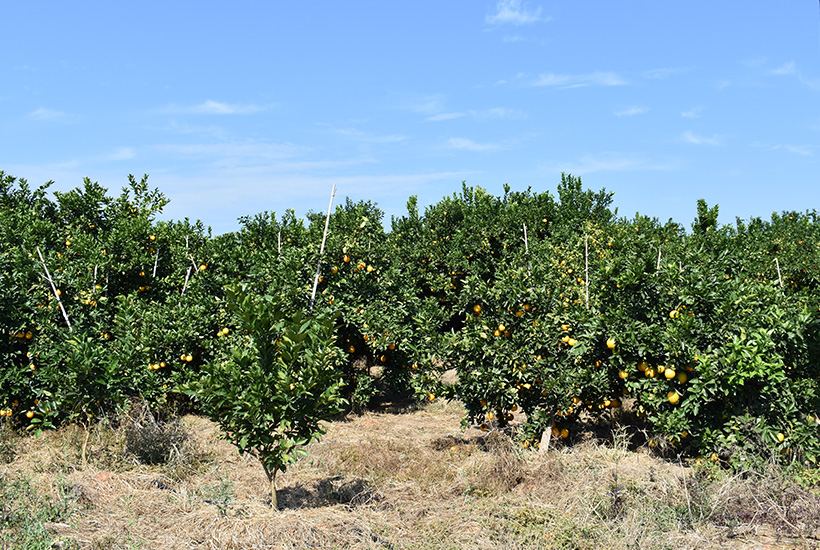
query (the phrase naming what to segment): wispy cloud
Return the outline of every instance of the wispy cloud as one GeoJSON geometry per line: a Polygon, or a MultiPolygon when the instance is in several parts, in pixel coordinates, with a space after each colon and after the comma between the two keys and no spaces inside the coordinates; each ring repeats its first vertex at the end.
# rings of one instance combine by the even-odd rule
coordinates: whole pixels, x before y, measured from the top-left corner
{"type": "Polygon", "coordinates": [[[198,114],[221,115],[243,115],[252,114],[270,109],[273,106],[267,105],[243,104],[232,104],[210,100],[207,100],[200,104],[184,106],[173,104],[161,110],[161,112],[171,114],[198,114]]]}
{"type": "Polygon", "coordinates": [[[495,13],[486,16],[485,21],[487,24],[494,25],[508,24],[515,25],[525,25],[550,20],[550,18],[541,18],[542,9],[540,6],[533,10],[531,10],[519,0],[502,0],[497,3],[495,13]]]}
{"type": "Polygon", "coordinates": [[[576,174],[585,174],[595,172],[618,171],[653,171],[672,170],[677,168],[679,163],[672,161],[657,161],[638,154],[615,152],[600,152],[602,153],[584,155],[577,161],[569,165],[561,165],[560,170],[576,174]]]}
{"type": "Polygon", "coordinates": [[[127,147],[120,147],[106,156],[105,159],[111,161],[118,161],[129,160],[135,158],[136,154],[135,148],[127,147]]]}
{"type": "Polygon", "coordinates": [[[273,143],[255,140],[247,140],[219,143],[171,144],[159,145],[154,148],[159,152],[174,155],[200,157],[206,157],[211,159],[230,158],[257,159],[263,161],[274,159],[280,159],[291,158],[305,152],[307,148],[288,143],[273,143]]]}
{"type": "Polygon", "coordinates": [[[700,118],[702,109],[703,108],[699,106],[697,106],[687,111],[681,112],[681,117],[691,119],[700,118]]]}
{"type": "Polygon", "coordinates": [[[789,75],[797,73],[797,68],[795,62],[792,60],[771,71],[771,74],[776,75],[789,75]]]}
{"type": "Polygon", "coordinates": [[[573,88],[575,87],[594,86],[614,86],[625,85],[626,81],[614,72],[593,72],[595,73],[573,75],[549,73],[539,75],[538,79],[532,83],[533,86],[544,87],[573,88]]]}
{"type": "Polygon", "coordinates": [[[424,120],[434,122],[450,120],[470,116],[476,119],[503,120],[501,119],[512,120],[519,120],[527,118],[527,114],[520,110],[504,107],[496,107],[482,110],[470,110],[459,112],[440,113],[429,117],[424,120]]]}
{"type": "Polygon", "coordinates": [[[723,138],[717,134],[714,134],[710,137],[697,135],[690,131],[687,131],[683,133],[682,137],[685,142],[698,145],[721,146],[723,145],[723,138]]]}
{"type": "Polygon", "coordinates": [[[615,115],[620,117],[627,116],[634,116],[644,114],[648,112],[650,108],[639,106],[633,106],[628,108],[614,113],[615,115]]]}
{"type": "Polygon", "coordinates": [[[40,107],[28,114],[28,117],[35,120],[44,121],[53,121],[57,120],[64,121],[72,117],[66,113],[61,111],[40,107]]]}
{"type": "Polygon", "coordinates": [[[485,151],[496,150],[500,148],[497,144],[487,143],[478,143],[466,138],[450,138],[447,142],[447,144],[450,148],[475,152],[481,152],[485,151]]]}
{"type": "Polygon", "coordinates": [[[359,142],[374,143],[394,143],[404,141],[408,139],[408,136],[401,134],[387,134],[385,135],[375,134],[363,131],[356,128],[336,128],[335,132],[340,135],[347,137],[359,142]]]}
{"type": "Polygon", "coordinates": [[[808,78],[804,75],[796,63],[792,60],[784,63],[775,69],[771,70],[769,74],[776,76],[794,76],[801,84],[805,85],[814,90],[820,90],[820,80],[808,78]]]}
{"type": "Polygon", "coordinates": [[[441,94],[427,94],[402,99],[399,104],[400,108],[412,111],[418,113],[432,116],[444,110],[444,96],[441,94]]]}
{"type": "Polygon", "coordinates": [[[814,156],[814,151],[815,147],[808,145],[775,144],[775,145],[758,142],[753,142],[751,146],[773,150],[782,150],[791,153],[803,156],[814,156]]]}
{"type": "Polygon", "coordinates": [[[451,120],[463,117],[468,114],[465,112],[452,112],[448,113],[442,113],[431,116],[424,120],[435,122],[442,121],[451,120]]]}
{"type": "Polygon", "coordinates": [[[686,67],[665,67],[663,68],[652,69],[643,72],[641,76],[645,79],[664,79],[686,73],[691,70],[686,67]]]}

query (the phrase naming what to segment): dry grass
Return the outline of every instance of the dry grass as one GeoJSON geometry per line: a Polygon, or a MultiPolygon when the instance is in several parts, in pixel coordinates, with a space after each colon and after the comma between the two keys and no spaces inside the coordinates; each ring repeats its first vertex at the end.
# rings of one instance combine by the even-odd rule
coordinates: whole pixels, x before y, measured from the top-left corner
{"type": "Polygon", "coordinates": [[[266,478],[259,464],[219,438],[215,425],[199,417],[185,417],[181,426],[189,436],[184,442],[176,440],[168,463],[145,466],[126,452],[125,430],[98,426],[89,431],[73,428],[18,442],[11,464],[0,464],[0,479],[25,478],[51,499],[71,498],[76,510],[69,519],[47,525],[62,547],[181,549],[268,549],[309,548],[395,549],[657,548],[816,548],[820,518],[820,497],[773,472],[736,478],[709,468],[697,471],[627,450],[625,443],[605,446],[591,442],[541,453],[521,450],[502,435],[458,428],[464,409],[454,404],[438,403],[406,414],[366,414],[332,424],[323,440],[309,447],[309,456],[278,477],[280,512],[267,506],[266,478]]]}

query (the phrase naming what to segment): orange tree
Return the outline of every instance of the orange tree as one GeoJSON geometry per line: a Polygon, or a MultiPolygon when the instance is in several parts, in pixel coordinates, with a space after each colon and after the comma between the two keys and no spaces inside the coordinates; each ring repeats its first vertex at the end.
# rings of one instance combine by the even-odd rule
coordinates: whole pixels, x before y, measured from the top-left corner
{"type": "MultiPolygon", "coordinates": [[[[317,305],[338,313],[339,329],[337,343],[347,357],[342,367],[347,386],[346,395],[355,409],[364,406],[383,388],[401,396],[412,392],[412,382],[422,343],[417,339],[418,327],[423,324],[425,306],[407,285],[410,274],[393,237],[386,232],[383,223],[383,212],[370,202],[355,202],[348,200],[331,214],[325,252],[320,269],[320,279],[317,305]]],[[[310,215],[313,238],[317,249],[324,227],[324,215],[310,215]]],[[[313,262],[310,269],[316,269],[313,262]]]]}
{"type": "Polygon", "coordinates": [[[512,193],[506,188],[504,197],[494,198],[480,190],[469,189],[428,209],[425,221],[434,234],[438,224],[445,226],[433,246],[443,239],[449,242],[445,253],[422,258],[421,276],[448,315],[444,323],[437,327],[441,368],[455,368],[458,373],[457,385],[440,387],[438,392],[463,399],[468,409],[468,421],[505,426],[513,412],[522,409],[528,420],[525,438],[528,443],[553,422],[555,415],[571,409],[576,386],[582,383],[598,388],[594,380],[585,382],[588,373],[580,367],[573,351],[575,322],[585,311],[584,248],[583,233],[612,220],[610,193],[582,191],[580,179],[565,175],[559,187],[559,203],[550,194],[512,193]]]}
{"type": "Polygon", "coordinates": [[[651,436],[650,443],[667,452],[711,455],[738,463],[778,450],[788,457],[817,461],[818,441],[815,420],[817,407],[817,332],[816,297],[791,294],[762,272],[759,260],[750,250],[759,239],[750,239],[740,223],[736,229],[716,226],[716,208],[708,210],[703,202],[691,236],[682,237],[680,228],[673,224],[661,225],[642,217],[613,228],[609,237],[615,252],[601,268],[605,283],[592,300],[602,314],[580,339],[591,344],[589,360],[600,361],[610,369],[609,379],[619,382],[634,401],[639,416],[644,418],[651,436]],[[611,350],[601,345],[611,337],[615,343],[611,350]]]}
{"type": "Polygon", "coordinates": [[[200,341],[210,330],[203,328],[218,323],[214,297],[219,287],[207,288],[207,237],[201,227],[186,223],[156,223],[154,217],[168,201],[157,191],[148,188],[146,179],[129,178],[129,184],[118,198],[110,198],[103,187],[86,180],[82,187],[65,193],[55,193],[55,202],[45,196],[46,185],[32,193],[23,181],[14,188],[14,178],[4,178],[3,196],[8,260],[16,281],[9,295],[25,296],[27,300],[5,311],[10,325],[21,328],[15,355],[3,363],[2,397],[16,413],[14,419],[39,429],[71,417],[84,421],[93,416],[111,413],[135,396],[159,405],[172,385],[172,372],[182,366],[203,361],[208,349],[200,341]],[[182,318],[184,327],[172,326],[182,318]],[[191,361],[179,360],[190,355],[191,361]]]}
{"type": "Polygon", "coordinates": [[[306,452],[301,448],[323,434],[322,421],[326,421],[341,410],[342,400],[339,394],[342,381],[337,365],[343,353],[334,345],[334,323],[332,318],[320,316],[309,317],[302,310],[290,311],[285,301],[277,296],[248,294],[240,285],[228,290],[227,299],[238,331],[226,334],[223,352],[203,367],[202,376],[190,381],[182,387],[200,403],[205,413],[222,427],[226,436],[243,453],[250,453],[259,459],[268,478],[273,506],[277,507],[275,475],[306,452]]]}

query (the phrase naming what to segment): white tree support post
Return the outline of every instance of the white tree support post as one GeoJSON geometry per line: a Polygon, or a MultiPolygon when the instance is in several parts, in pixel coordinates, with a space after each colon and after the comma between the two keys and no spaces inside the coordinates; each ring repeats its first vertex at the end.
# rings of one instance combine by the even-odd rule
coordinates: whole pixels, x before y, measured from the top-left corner
{"type": "Polygon", "coordinates": [[[321,260],[323,253],[329,228],[329,220],[331,213],[332,204],[336,193],[336,186],[334,182],[332,189],[328,210],[327,212],[325,225],[317,263],[317,267],[314,279],[314,283],[311,298],[310,307],[309,311],[312,312],[315,300],[321,269],[321,260]]]}
{"type": "Polygon", "coordinates": [[[186,275],[182,291],[181,292],[181,297],[185,293],[189,279],[191,271],[191,267],[187,267],[186,275]]]}
{"type": "Polygon", "coordinates": [[[70,332],[74,332],[73,331],[69,318],[60,298],[60,296],[54,283],[51,276],[39,247],[36,248],[40,261],[44,268],[46,274],[46,278],[49,282],[60,309],[70,332]]]}
{"type": "Polygon", "coordinates": [[[523,233],[524,237],[523,238],[525,246],[525,252],[528,258],[527,266],[528,268],[528,275],[531,275],[531,272],[529,258],[528,240],[527,227],[525,222],[523,225],[523,233]]]}
{"type": "Polygon", "coordinates": [[[158,248],[157,248],[155,256],[155,260],[154,262],[152,274],[152,278],[156,278],[156,273],[158,262],[158,258],[159,252],[158,248]]]}
{"type": "Polygon", "coordinates": [[[544,452],[548,451],[550,445],[552,433],[555,424],[555,420],[554,415],[550,422],[550,427],[542,433],[541,440],[539,444],[539,452],[544,452]]]}
{"type": "Polygon", "coordinates": [[[588,235],[585,235],[585,297],[586,309],[589,310],[589,267],[588,256],[589,258],[588,249],[588,235]]]}
{"type": "Polygon", "coordinates": [[[775,259],[780,287],[781,286],[782,288],[784,285],[782,278],[781,272],[778,259],[776,257],[775,259]]]}

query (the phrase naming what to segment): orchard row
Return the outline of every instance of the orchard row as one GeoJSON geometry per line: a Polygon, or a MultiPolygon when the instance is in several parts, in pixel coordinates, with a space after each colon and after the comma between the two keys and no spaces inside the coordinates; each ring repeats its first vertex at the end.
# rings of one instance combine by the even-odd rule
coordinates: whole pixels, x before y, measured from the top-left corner
{"type": "MultiPolygon", "coordinates": [[[[227,297],[236,295],[264,297],[280,311],[333,320],[334,366],[350,408],[364,408],[379,390],[416,395],[418,399],[457,398],[466,404],[469,423],[485,428],[504,427],[517,412],[524,420],[516,435],[523,445],[538,445],[544,432],[571,443],[581,424],[625,417],[648,434],[649,444],[663,452],[710,456],[729,461],[771,456],[814,463],[820,456],[820,330],[820,225],[814,213],[786,213],[719,226],[715,208],[700,201],[691,227],[641,216],[620,219],[611,208],[612,192],[584,190],[579,179],[564,175],[555,196],[530,190],[494,196],[469,186],[420,212],[414,196],[408,200],[407,213],[385,226],[382,212],[372,202],[347,202],[332,209],[324,252],[320,254],[326,215],[314,212],[299,220],[291,210],[280,217],[268,212],[242,218],[240,231],[213,237],[200,223],[156,221],[167,198],[132,176],[118,198],[94,182],[50,199],[46,186],[35,188],[0,172],[0,414],[18,425],[39,428],[110,415],[136,397],[159,407],[168,400],[184,403],[180,388],[190,387],[247,346],[250,323],[227,297]],[[454,368],[457,382],[440,384],[441,373],[454,368]]],[[[277,391],[306,395],[305,374],[294,373],[277,391]]],[[[280,334],[269,353],[285,354],[280,334]]]]}

